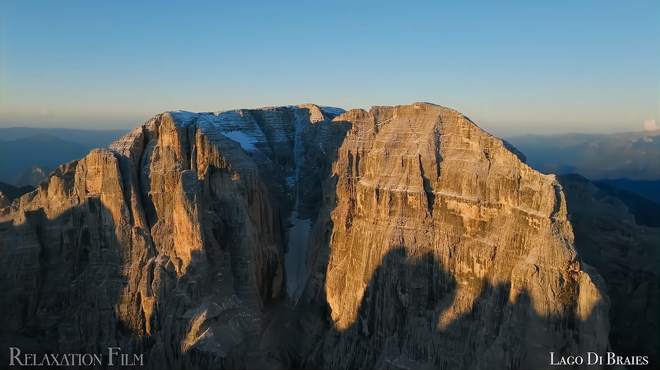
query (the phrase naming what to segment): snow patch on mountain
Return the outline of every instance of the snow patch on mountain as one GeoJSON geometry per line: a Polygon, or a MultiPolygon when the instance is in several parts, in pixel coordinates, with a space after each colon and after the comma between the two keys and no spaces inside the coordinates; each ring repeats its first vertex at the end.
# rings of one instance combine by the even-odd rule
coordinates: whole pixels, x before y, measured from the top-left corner
{"type": "Polygon", "coordinates": [[[325,106],[321,106],[319,107],[324,113],[332,115],[339,115],[346,112],[344,109],[336,107],[325,106]]]}
{"type": "Polygon", "coordinates": [[[223,135],[230,139],[239,143],[243,150],[248,151],[253,151],[257,149],[255,145],[259,141],[253,136],[248,135],[240,131],[230,131],[228,132],[223,132],[223,135]]]}

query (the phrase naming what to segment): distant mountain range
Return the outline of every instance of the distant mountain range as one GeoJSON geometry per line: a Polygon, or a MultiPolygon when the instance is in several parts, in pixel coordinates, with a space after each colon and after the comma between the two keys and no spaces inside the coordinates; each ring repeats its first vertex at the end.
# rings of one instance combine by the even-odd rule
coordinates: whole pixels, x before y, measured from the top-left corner
{"type": "Polygon", "coordinates": [[[106,146],[126,132],[122,130],[91,130],[52,128],[16,128],[0,128],[0,181],[19,186],[38,184],[54,168],[63,163],[79,158],[89,152],[93,148],[106,146]]]}
{"type": "Polygon", "coordinates": [[[43,128],[21,127],[9,127],[7,128],[0,128],[0,140],[5,141],[9,141],[21,139],[33,136],[51,136],[76,143],[80,143],[91,146],[106,146],[117,138],[126,133],[128,129],[82,129],[60,128],[43,128]]]}
{"type": "Polygon", "coordinates": [[[577,173],[592,179],[610,179],[625,178],[633,180],[660,180],[660,162],[656,159],[660,158],[660,130],[653,131],[611,134],[571,134],[549,135],[526,135],[507,138],[510,143],[525,154],[528,163],[542,172],[562,174],[577,173]]]}
{"type": "Polygon", "coordinates": [[[6,183],[0,182],[0,208],[4,207],[11,203],[11,201],[34,189],[30,186],[17,187],[6,183]]]}
{"type": "Polygon", "coordinates": [[[605,185],[635,193],[653,201],[658,204],[660,204],[660,180],[653,181],[649,180],[612,179],[606,179],[595,182],[599,186],[605,185]]]}
{"type": "Polygon", "coordinates": [[[555,173],[560,175],[577,173],[599,183],[630,191],[660,204],[660,134],[660,130],[653,131],[610,134],[571,134],[549,135],[526,135],[510,137],[506,139],[525,155],[527,163],[539,171],[546,173],[555,173]]]}

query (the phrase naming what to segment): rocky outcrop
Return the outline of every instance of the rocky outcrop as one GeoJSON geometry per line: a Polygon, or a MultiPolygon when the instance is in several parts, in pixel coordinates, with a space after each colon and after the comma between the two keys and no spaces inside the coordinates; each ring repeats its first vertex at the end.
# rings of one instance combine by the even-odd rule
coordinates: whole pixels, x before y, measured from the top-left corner
{"type": "Polygon", "coordinates": [[[92,352],[119,344],[124,350],[148,354],[145,361],[151,367],[183,367],[195,358],[198,364],[243,366],[243,352],[236,349],[257,340],[262,306],[283,295],[283,248],[280,214],[249,156],[234,141],[207,135],[202,128],[184,121],[174,113],[155,117],[107,149],[95,150],[81,160],[61,167],[35,191],[24,196],[2,211],[0,219],[1,264],[12,268],[3,270],[3,291],[7,292],[1,315],[8,330],[3,332],[6,342],[19,339],[39,351],[59,352],[67,350],[92,352]]]}
{"type": "Polygon", "coordinates": [[[542,175],[524,164],[502,141],[483,132],[466,117],[453,110],[428,104],[406,106],[373,108],[368,112],[355,109],[335,119],[350,122],[352,127],[340,149],[332,170],[337,179],[329,184],[328,192],[334,190],[336,206],[331,212],[328,260],[320,263],[317,273],[325,283],[311,288],[310,296],[317,296],[322,288],[333,324],[313,356],[327,368],[409,367],[450,368],[547,368],[550,349],[574,352],[605,349],[608,343],[607,300],[596,274],[581,263],[573,246],[573,236],[560,183],[554,176],[542,175]]]}
{"type": "Polygon", "coordinates": [[[126,352],[144,353],[149,368],[281,368],[301,366],[316,368],[514,368],[547,367],[550,352],[603,351],[608,345],[607,299],[598,275],[582,264],[575,250],[562,187],[555,177],[540,174],[525,165],[506,143],[484,132],[463,115],[446,107],[421,104],[348,111],[311,105],[209,113],[172,112],[159,114],[106,149],[93,150],[87,157],[57,168],[37,189],[0,210],[0,289],[7,294],[0,309],[3,344],[20,342],[25,352],[95,352],[109,346],[119,346],[126,352]]]}
{"type": "Polygon", "coordinates": [[[660,264],[658,250],[660,243],[660,230],[657,226],[657,220],[660,216],[660,207],[633,194],[604,185],[596,185],[580,175],[565,175],[560,178],[567,196],[570,219],[575,231],[576,248],[585,262],[595,267],[606,281],[611,304],[610,314],[611,322],[611,331],[610,340],[613,350],[620,355],[632,356],[642,354],[649,356],[650,369],[657,367],[660,347],[660,330],[658,323],[660,312],[658,301],[660,294],[660,264]]]}

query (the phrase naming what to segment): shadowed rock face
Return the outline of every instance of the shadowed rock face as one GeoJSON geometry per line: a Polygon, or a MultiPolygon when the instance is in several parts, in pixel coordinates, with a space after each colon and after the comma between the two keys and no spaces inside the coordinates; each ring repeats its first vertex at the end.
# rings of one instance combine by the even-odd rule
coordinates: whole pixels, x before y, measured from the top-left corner
{"type": "Polygon", "coordinates": [[[32,187],[28,186],[17,187],[6,183],[0,182],[0,208],[8,206],[12,201],[20,196],[33,190],[32,187]]]}
{"type": "Polygon", "coordinates": [[[547,367],[550,350],[559,354],[606,350],[608,343],[607,299],[598,276],[583,265],[575,251],[562,188],[554,176],[543,175],[524,164],[508,145],[484,132],[458,111],[423,103],[345,112],[312,105],[210,113],[173,112],[160,114],[110,146],[57,169],[44,184],[0,210],[0,288],[7,293],[0,310],[3,344],[19,343],[28,351],[94,351],[119,344],[125,351],[145,353],[147,367],[208,368],[320,367],[331,368],[514,368],[547,367]]]}
{"type": "MultiPolygon", "coordinates": [[[[610,340],[613,350],[621,354],[632,355],[641,353],[648,354],[651,365],[658,363],[660,343],[660,329],[658,325],[660,310],[658,303],[660,295],[660,230],[657,226],[657,219],[660,215],[660,207],[650,202],[642,203],[632,194],[622,197],[621,190],[603,185],[597,185],[578,175],[563,175],[560,179],[567,195],[570,218],[575,230],[576,247],[584,261],[597,269],[607,283],[608,294],[611,300],[610,317],[612,322],[610,340]]],[[[648,368],[658,367],[652,365],[648,368]]]]}

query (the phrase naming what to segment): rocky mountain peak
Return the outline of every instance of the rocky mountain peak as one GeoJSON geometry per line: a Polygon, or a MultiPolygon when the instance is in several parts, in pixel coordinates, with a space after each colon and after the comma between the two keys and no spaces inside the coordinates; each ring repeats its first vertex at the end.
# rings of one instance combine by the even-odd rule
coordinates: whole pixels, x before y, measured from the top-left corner
{"type": "Polygon", "coordinates": [[[556,178],[531,169],[501,140],[483,131],[458,111],[428,103],[346,110],[310,104],[201,113],[174,111],[157,115],[105,149],[92,151],[85,158],[57,168],[38,189],[0,210],[0,263],[6,268],[0,286],[14,304],[0,307],[7,338],[44,338],[33,346],[84,351],[113,344],[147,353],[146,363],[153,367],[264,367],[383,368],[393,366],[451,368],[531,367],[547,363],[547,347],[568,353],[608,348],[607,298],[597,274],[582,263],[575,250],[563,192],[556,178]],[[462,355],[469,351],[484,354],[476,357],[462,355]]]}

